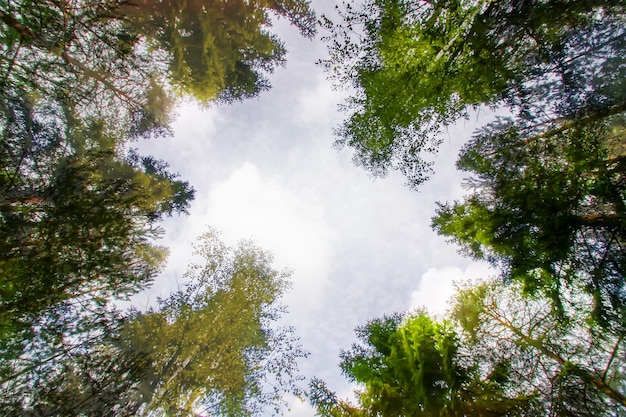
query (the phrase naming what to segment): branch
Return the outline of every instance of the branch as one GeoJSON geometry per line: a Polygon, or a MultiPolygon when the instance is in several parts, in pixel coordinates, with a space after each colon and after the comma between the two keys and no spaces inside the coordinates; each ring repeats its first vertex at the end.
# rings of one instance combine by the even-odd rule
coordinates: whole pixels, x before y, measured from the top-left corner
{"type": "Polygon", "coordinates": [[[579,365],[569,362],[558,354],[547,347],[539,340],[533,338],[523,333],[521,330],[502,318],[494,315],[493,318],[499,323],[521,339],[522,343],[534,348],[544,355],[552,359],[563,367],[567,367],[572,373],[580,378],[584,382],[594,386],[597,389],[619,404],[626,407],[626,396],[614,389],[603,380],[598,378],[593,374],[579,365]]]}
{"type": "Polygon", "coordinates": [[[66,51],[61,52],[61,57],[68,63],[80,69],[87,77],[91,78],[96,81],[101,83],[107,88],[113,92],[127,102],[132,106],[137,107],[141,107],[141,105],[135,101],[135,100],[128,96],[128,94],[121,90],[110,81],[97,72],[86,66],[86,65],[70,56],[66,51]]]}
{"type": "Polygon", "coordinates": [[[606,380],[606,377],[609,369],[615,357],[620,344],[622,340],[622,336],[619,336],[614,346],[610,357],[606,367],[603,373],[602,374],[602,380],[606,380]]]}
{"type": "Polygon", "coordinates": [[[616,105],[604,111],[597,112],[581,118],[569,120],[561,124],[558,128],[550,130],[525,140],[524,144],[540,139],[551,137],[577,126],[594,122],[626,111],[626,103],[621,103],[623,104],[616,105]]]}
{"type": "Polygon", "coordinates": [[[19,22],[15,17],[0,10],[0,21],[1,21],[13,29],[20,34],[23,38],[31,41],[35,39],[35,33],[28,27],[19,22]]]}

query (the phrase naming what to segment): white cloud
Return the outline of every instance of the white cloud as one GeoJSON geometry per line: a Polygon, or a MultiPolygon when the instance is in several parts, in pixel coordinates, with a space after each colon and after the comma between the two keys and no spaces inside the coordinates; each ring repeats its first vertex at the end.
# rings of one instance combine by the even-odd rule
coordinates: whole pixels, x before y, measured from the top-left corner
{"type": "Polygon", "coordinates": [[[314,408],[305,401],[300,398],[290,395],[287,399],[288,406],[287,413],[290,417],[309,417],[314,416],[316,412],[314,408]]]}
{"type": "Polygon", "coordinates": [[[304,89],[298,92],[296,112],[296,120],[306,126],[310,127],[313,125],[318,124],[325,127],[332,126],[333,123],[338,123],[342,115],[338,110],[338,103],[342,102],[343,98],[346,94],[332,89],[330,85],[320,76],[314,87],[304,89]]]}
{"type": "Polygon", "coordinates": [[[227,179],[214,185],[209,195],[206,216],[217,228],[224,231],[224,238],[231,244],[245,237],[251,237],[263,248],[273,252],[277,267],[288,267],[294,271],[293,279],[294,287],[287,298],[289,304],[297,303],[299,308],[316,306],[326,283],[332,250],[333,234],[326,222],[323,208],[294,189],[290,189],[274,178],[264,177],[257,167],[250,163],[245,163],[233,171],[227,179]]]}
{"type": "Polygon", "coordinates": [[[420,308],[425,308],[430,312],[434,314],[442,314],[448,309],[450,300],[455,291],[455,284],[459,284],[463,283],[487,278],[495,274],[495,270],[488,265],[483,263],[472,263],[464,270],[458,267],[454,267],[448,266],[440,268],[429,268],[422,276],[417,289],[411,293],[411,299],[409,309],[410,311],[420,308]]]}

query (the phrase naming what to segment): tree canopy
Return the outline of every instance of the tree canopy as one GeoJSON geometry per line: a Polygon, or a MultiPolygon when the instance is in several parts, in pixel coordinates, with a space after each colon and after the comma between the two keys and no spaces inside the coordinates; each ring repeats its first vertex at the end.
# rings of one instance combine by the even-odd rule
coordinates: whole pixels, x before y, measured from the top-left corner
{"type": "Polygon", "coordinates": [[[166,163],[128,151],[119,150],[119,139],[106,132],[100,120],[77,120],[68,108],[59,108],[52,104],[33,108],[27,100],[6,100],[3,115],[6,122],[1,145],[0,202],[0,317],[3,339],[9,339],[13,329],[37,322],[37,315],[58,304],[85,296],[101,300],[124,298],[146,287],[160,270],[167,251],[154,243],[160,232],[155,223],[163,216],[185,211],[194,195],[193,187],[168,172],[166,163]]]}
{"type": "Polygon", "coordinates": [[[559,132],[556,127],[550,135],[535,133],[532,128],[503,120],[486,127],[461,152],[458,166],[472,175],[467,184],[473,191],[464,201],[441,205],[433,221],[434,229],[458,242],[466,252],[478,259],[485,259],[502,268],[505,279],[524,281],[528,292],[540,290],[556,301],[566,287],[579,287],[595,298],[595,317],[606,324],[623,326],[625,292],[624,225],[626,191],[624,179],[623,118],[615,117],[609,120],[567,125],[559,132]]]}
{"type": "Polygon", "coordinates": [[[457,294],[449,314],[459,327],[469,352],[482,366],[492,366],[492,378],[505,379],[515,384],[512,388],[535,399],[535,409],[530,415],[611,416],[623,413],[626,406],[623,354],[624,347],[621,328],[604,329],[588,319],[588,312],[593,302],[591,298],[575,290],[563,291],[563,302],[562,311],[556,310],[552,300],[542,297],[529,297],[524,295],[520,285],[504,285],[499,282],[486,282],[482,284],[461,289],[457,294]]]}
{"type": "Polygon", "coordinates": [[[279,406],[282,394],[293,391],[298,378],[296,372],[296,360],[305,356],[290,328],[278,328],[273,322],[279,318],[282,308],[278,302],[288,285],[288,273],[272,269],[272,256],[248,241],[233,249],[226,247],[218,238],[213,230],[201,236],[196,246],[195,254],[200,257],[201,263],[191,264],[185,277],[189,282],[183,289],[158,302],[158,307],[136,315],[121,333],[128,344],[126,349],[146,356],[150,361],[138,390],[150,394],[144,414],[154,411],[159,415],[186,415],[195,410],[205,410],[212,414],[233,416],[256,415],[267,406],[279,406]]]}
{"type": "Polygon", "coordinates": [[[513,382],[505,378],[495,379],[492,374],[481,375],[489,364],[482,364],[482,370],[477,362],[464,351],[463,343],[452,322],[435,320],[423,311],[407,316],[396,315],[373,320],[355,332],[363,344],[354,344],[351,350],[341,352],[341,368],[348,379],[357,383],[361,390],[357,391],[358,407],[338,399],[327,389],[322,381],[314,380],[309,395],[319,414],[323,416],[487,416],[513,416],[524,415],[524,410],[533,408],[532,397],[511,395],[513,382]]]}
{"type": "MultiPolygon", "coordinates": [[[[163,232],[158,223],[165,216],[185,212],[194,196],[193,188],[169,170],[167,162],[139,154],[129,143],[135,138],[168,135],[178,99],[192,96],[203,105],[252,97],[270,87],[265,76],[284,61],[285,50],[281,42],[270,30],[271,16],[288,18],[307,37],[315,33],[315,16],[306,0],[281,0],[264,2],[80,0],[61,1],[19,0],[0,2],[0,254],[0,376],[6,400],[2,404],[17,414],[102,414],[106,411],[130,416],[146,404],[146,398],[134,392],[147,371],[146,357],[155,353],[121,346],[122,331],[138,321],[163,314],[157,310],[132,318],[114,310],[112,304],[148,287],[162,268],[168,251],[155,241],[163,232]],[[40,396],[42,403],[28,403],[33,396],[40,396]]],[[[270,350],[280,351],[287,330],[273,334],[268,326],[270,307],[283,289],[268,271],[267,287],[255,286],[263,300],[242,297],[243,288],[223,289],[220,303],[250,302],[251,309],[241,325],[250,331],[228,345],[233,352],[240,348],[237,388],[226,387],[212,398],[228,399],[233,409],[243,410],[252,397],[263,372],[260,364],[270,350]]],[[[266,364],[289,374],[292,362],[266,364]]],[[[224,320],[236,320],[235,307],[231,306],[224,320]]],[[[203,316],[223,314],[213,310],[197,314],[203,316]]],[[[268,259],[257,252],[260,268],[268,259]]],[[[243,276],[237,285],[253,284],[243,276]]],[[[167,409],[162,398],[154,408],[167,409]]],[[[179,308],[201,309],[200,303],[179,308]]],[[[163,378],[172,376],[161,369],[163,378]]],[[[193,394],[200,399],[200,387],[193,394]]]]}
{"type": "Polygon", "coordinates": [[[190,95],[203,103],[216,100],[227,102],[254,96],[269,87],[269,82],[263,74],[271,71],[276,66],[284,63],[285,50],[281,41],[266,29],[270,23],[268,11],[291,20],[305,36],[312,37],[315,32],[315,16],[306,1],[299,0],[250,2],[242,1],[182,1],[178,0],[150,1],[143,0],[120,5],[118,11],[127,17],[128,28],[147,39],[149,44],[167,53],[168,59],[168,81],[181,93],[190,95]]]}
{"type": "Polygon", "coordinates": [[[3,52],[0,64],[0,81],[5,96],[27,95],[34,99],[41,97],[71,102],[78,106],[80,115],[105,115],[109,129],[123,129],[125,134],[154,134],[167,128],[172,115],[174,95],[190,94],[204,104],[220,99],[228,101],[254,96],[269,86],[263,75],[284,62],[285,51],[280,41],[267,30],[270,23],[268,12],[289,18],[306,37],[314,36],[316,24],[314,14],[305,0],[292,0],[261,2],[139,1],[118,0],[102,2],[83,1],[53,2],[25,0],[5,3],[0,9],[0,34],[3,52]]]}
{"type": "MultiPolygon", "coordinates": [[[[288,285],[288,273],[273,269],[271,255],[248,241],[233,249],[225,246],[213,230],[198,238],[195,253],[199,261],[189,266],[184,287],[143,312],[134,311],[124,314],[114,311],[100,311],[96,321],[78,317],[83,323],[54,344],[49,343],[59,334],[52,324],[42,326],[23,356],[2,362],[3,409],[19,415],[84,415],[98,413],[121,415],[191,415],[198,412],[232,416],[257,415],[269,406],[280,410],[283,393],[296,392],[299,376],[296,370],[297,360],[306,356],[291,328],[276,324],[283,310],[278,301],[288,285]]],[[[70,316],[71,311],[64,311],[62,318],[70,316]]]]}
{"type": "Polygon", "coordinates": [[[346,104],[347,118],[337,130],[337,144],[354,147],[355,161],[375,175],[385,174],[389,169],[399,169],[406,177],[410,186],[416,187],[428,177],[430,170],[429,154],[437,152],[442,130],[480,106],[507,107],[521,119],[549,130],[555,120],[623,113],[625,63],[620,51],[624,48],[624,7],[621,2],[603,1],[434,1],[371,0],[358,7],[345,3],[340,22],[325,21],[329,31],[329,57],[321,63],[341,84],[351,85],[355,92],[346,104]]]}
{"type": "Polygon", "coordinates": [[[436,319],[423,312],[374,319],[356,331],[361,343],[342,353],[341,368],[348,379],[357,383],[359,390],[355,392],[358,404],[339,399],[319,380],[312,381],[309,397],[320,416],[344,417],[351,416],[563,416],[607,416],[620,415],[626,406],[623,372],[623,341],[619,331],[606,331],[589,323],[581,312],[591,299],[571,291],[568,298],[565,316],[557,314],[550,299],[525,297],[518,286],[508,286],[493,282],[484,283],[459,290],[450,310],[444,318],[436,319]]]}

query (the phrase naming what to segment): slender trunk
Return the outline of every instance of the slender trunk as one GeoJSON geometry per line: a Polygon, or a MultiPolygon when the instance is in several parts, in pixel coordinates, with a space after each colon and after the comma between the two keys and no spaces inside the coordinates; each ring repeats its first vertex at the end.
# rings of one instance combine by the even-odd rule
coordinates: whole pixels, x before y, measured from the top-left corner
{"type": "Polygon", "coordinates": [[[619,404],[626,407],[626,396],[614,389],[604,381],[604,379],[598,377],[588,370],[577,364],[568,361],[555,352],[551,350],[541,341],[533,338],[525,334],[518,328],[499,317],[494,317],[501,325],[508,329],[521,340],[522,343],[536,349],[545,356],[553,360],[563,367],[567,366],[568,370],[573,374],[577,376],[584,382],[593,386],[600,391],[619,404]]]}
{"type": "Polygon", "coordinates": [[[193,358],[195,353],[190,355],[189,355],[164,384],[162,384],[152,397],[149,402],[145,412],[149,411],[151,407],[158,403],[166,392],[166,391],[169,386],[185,369],[189,364],[193,358]]]}
{"type": "Polygon", "coordinates": [[[578,223],[583,226],[594,228],[602,228],[613,229],[622,226],[624,222],[622,218],[623,217],[616,213],[594,213],[590,214],[581,215],[577,216],[578,223]]]}
{"type": "Polygon", "coordinates": [[[430,69],[436,66],[439,60],[441,60],[450,50],[458,39],[466,34],[466,32],[474,23],[474,21],[480,12],[483,5],[488,4],[492,2],[492,0],[482,0],[479,5],[474,6],[475,8],[464,20],[457,30],[453,37],[444,45],[430,64],[430,69]]]}
{"type": "Polygon", "coordinates": [[[516,146],[526,145],[537,140],[549,138],[557,135],[572,128],[582,125],[586,125],[626,111],[626,102],[609,108],[603,111],[595,112],[583,117],[565,121],[558,127],[534,136],[527,139],[516,146]]]}
{"type": "Polygon", "coordinates": [[[1,21],[13,29],[21,35],[24,39],[32,41],[35,37],[35,33],[28,27],[25,26],[21,23],[13,16],[4,12],[4,11],[0,10],[0,21],[1,21]]]}

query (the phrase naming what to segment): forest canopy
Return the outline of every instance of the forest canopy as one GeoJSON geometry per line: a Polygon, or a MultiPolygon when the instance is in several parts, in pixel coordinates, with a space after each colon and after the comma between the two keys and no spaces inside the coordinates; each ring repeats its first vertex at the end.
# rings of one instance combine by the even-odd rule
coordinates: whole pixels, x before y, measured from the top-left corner
{"type": "Polygon", "coordinates": [[[266,405],[279,407],[279,393],[294,390],[295,360],[304,355],[290,329],[271,327],[281,311],[277,301],[287,285],[285,274],[272,270],[270,255],[248,243],[232,253],[213,235],[205,235],[203,244],[222,248],[220,253],[199,249],[206,262],[220,270],[188,273],[191,283],[147,311],[120,312],[116,303],[148,288],[164,267],[168,249],[157,244],[164,231],[159,223],[166,216],[186,213],[195,194],[194,187],[169,169],[168,163],[133,149],[132,140],[170,135],[177,102],[190,99],[201,105],[222,104],[253,97],[270,88],[267,75],[285,62],[285,49],[281,40],[271,32],[271,16],[287,18],[306,38],[315,35],[315,14],[305,0],[257,2],[235,1],[19,0],[0,2],[0,312],[0,408],[10,415],[177,415],[200,406],[230,415],[250,414],[266,405]],[[156,333],[164,345],[146,344],[156,333]],[[268,378],[281,387],[268,391],[268,378]],[[173,347],[180,336],[190,343],[173,347]]]}
{"type": "MultiPolygon", "coordinates": [[[[273,19],[284,18],[306,38],[314,38],[318,22],[307,0],[0,0],[0,410],[8,415],[72,415],[167,416],[205,414],[243,417],[281,411],[287,400],[301,395],[297,362],[307,356],[292,328],[278,325],[285,308],[279,302],[289,285],[290,272],[275,269],[271,255],[248,240],[229,248],[213,229],[199,237],[193,259],[178,290],[141,309],[119,310],[119,303],[147,289],[163,270],[169,249],[159,245],[165,217],[187,213],[197,191],[164,161],[136,150],[133,141],[169,135],[178,104],[185,101],[205,108],[253,98],[270,88],[269,75],[286,61],[286,48],[271,26],[273,19]]],[[[439,202],[431,226],[474,260],[485,261],[497,269],[496,275],[459,287],[447,313],[436,315],[425,310],[375,317],[356,329],[356,343],[340,353],[340,370],[357,388],[354,401],[342,400],[320,379],[311,380],[308,398],[320,416],[613,416],[625,414],[626,220],[626,17],[624,1],[612,0],[367,0],[338,6],[338,19],[322,18],[329,55],[320,62],[337,84],[351,88],[344,121],[336,130],[337,145],[353,148],[355,162],[376,176],[399,169],[414,190],[432,175],[432,163],[446,128],[487,107],[501,116],[478,129],[462,149],[456,166],[467,174],[466,195],[453,202],[439,202]]]]}
{"type": "Polygon", "coordinates": [[[622,52],[625,46],[624,3],[617,1],[432,1],[370,0],[358,5],[347,3],[339,9],[340,17],[336,22],[325,18],[329,56],[320,62],[338,85],[350,85],[355,91],[345,104],[346,118],[336,131],[338,145],[354,148],[356,162],[374,175],[383,175],[391,169],[397,169],[405,175],[409,186],[416,188],[430,176],[433,157],[439,146],[443,130],[482,106],[508,110],[531,137],[562,129],[564,119],[570,124],[624,114],[626,64],[622,52]]]}
{"type": "Polygon", "coordinates": [[[454,415],[509,416],[610,416],[623,414],[626,404],[623,355],[626,308],[625,230],[626,198],[624,163],[626,154],[625,5],[618,1],[427,1],[373,0],[357,5],[345,2],[336,21],[325,18],[329,56],[320,62],[337,83],[351,86],[353,93],[345,104],[346,119],[336,130],[337,144],[355,149],[355,162],[377,176],[396,168],[404,174],[410,187],[417,189],[431,174],[431,163],[446,128],[485,106],[505,115],[478,129],[461,151],[456,167],[468,174],[464,186],[470,193],[458,202],[440,203],[431,223],[435,231],[459,245],[462,252],[475,260],[486,261],[498,269],[498,276],[460,288],[447,313],[439,318],[423,311],[377,318],[356,329],[359,342],[341,353],[341,369],[349,381],[357,384],[356,403],[341,399],[320,380],[312,380],[308,397],[320,416],[450,416],[454,415]]]}

